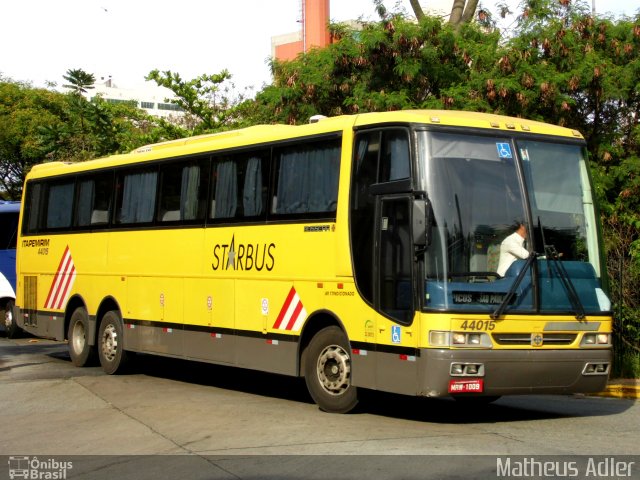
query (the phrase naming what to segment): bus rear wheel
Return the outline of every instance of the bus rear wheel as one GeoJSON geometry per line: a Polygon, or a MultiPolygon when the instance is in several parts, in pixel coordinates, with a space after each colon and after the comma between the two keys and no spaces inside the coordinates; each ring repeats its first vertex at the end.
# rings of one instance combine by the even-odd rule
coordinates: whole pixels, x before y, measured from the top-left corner
{"type": "Polygon", "coordinates": [[[18,337],[21,330],[18,326],[15,320],[13,312],[14,303],[13,300],[8,300],[5,306],[5,314],[4,323],[5,331],[7,338],[12,339],[18,337]]]}
{"type": "Polygon", "coordinates": [[[351,383],[351,364],[349,343],[341,329],[335,326],[331,326],[320,330],[312,339],[306,351],[305,366],[305,379],[308,390],[316,404],[324,411],[331,413],[346,413],[353,409],[358,402],[357,389],[351,383]]]}
{"type": "Polygon", "coordinates": [[[110,374],[122,373],[126,368],[129,361],[129,355],[124,349],[123,324],[120,314],[116,311],[108,311],[103,317],[100,326],[98,336],[98,354],[101,366],[105,373],[110,374]]]}
{"type": "Polygon", "coordinates": [[[91,346],[89,340],[89,319],[87,311],[84,307],[77,307],[74,311],[71,317],[68,329],[68,343],[71,360],[74,365],[79,367],[83,367],[89,364],[95,358],[95,346],[91,346]]]}

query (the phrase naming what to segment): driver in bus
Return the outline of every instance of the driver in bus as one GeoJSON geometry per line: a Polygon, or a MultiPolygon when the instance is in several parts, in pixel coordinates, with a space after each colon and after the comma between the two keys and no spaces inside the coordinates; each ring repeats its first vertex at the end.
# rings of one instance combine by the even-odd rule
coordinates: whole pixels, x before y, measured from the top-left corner
{"type": "Polygon", "coordinates": [[[518,221],[514,226],[514,232],[503,240],[500,246],[500,253],[497,273],[502,277],[504,277],[505,273],[513,262],[519,259],[525,259],[529,257],[530,253],[523,245],[527,235],[527,228],[523,221],[518,221]]]}

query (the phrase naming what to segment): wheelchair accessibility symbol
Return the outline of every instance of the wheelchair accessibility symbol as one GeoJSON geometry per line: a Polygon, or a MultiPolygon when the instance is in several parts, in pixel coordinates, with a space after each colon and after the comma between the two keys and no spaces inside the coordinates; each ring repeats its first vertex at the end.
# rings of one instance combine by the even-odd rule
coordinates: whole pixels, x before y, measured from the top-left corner
{"type": "Polygon", "coordinates": [[[401,328],[398,326],[392,326],[391,335],[392,333],[392,342],[395,343],[401,343],[401,328]]]}
{"type": "Polygon", "coordinates": [[[514,157],[512,157],[511,147],[509,143],[496,143],[499,158],[506,158],[510,159],[514,157]]]}

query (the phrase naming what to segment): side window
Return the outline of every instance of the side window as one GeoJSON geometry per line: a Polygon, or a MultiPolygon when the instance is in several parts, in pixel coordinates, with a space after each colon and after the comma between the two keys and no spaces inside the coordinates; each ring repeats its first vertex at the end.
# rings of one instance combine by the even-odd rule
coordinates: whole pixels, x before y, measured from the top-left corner
{"type": "Polygon", "coordinates": [[[387,184],[382,191],[397,190],[398,184],[393,182],[409,179],[411,171],[408,129],[399,128],[384,128],[357,133],[354,148],[353,170],[350,197],[350,224],[351,244],[354,273],[357,286],[363,297],[374,305],[374,288],[376,280],[374,276],[374,246],[372,240],[375,236],[376,206],[376,196],[372,191],[372,185],[387,184]]]}
{"type": "Polygon", "coordinates": [[[412,275],[412,261],[414,253],[411,241],[410,202],[406,197],[391,197],[381,200],[381,215],[379,221],[380,234],[379,241],[379,294],[378,292],[380,310],[394,319],[402,323],[410,323],[412,319],[413,308],[412,275]]]}
{"type": "Polygon", "coordinates": [[[53,229],[59,229],[71,227],[74,191],[75,182],[72,180],[64,182],[50,184],[48,189],[46,202],[47,208],[45,226],[46,230],[53,229]]]}
{"type": "Polygon", "coordinates": [[[269,166],[268,160],[269,156],[265,152],[262,156],[252,155],[244,159],[243,166],[242,199],[243,212],[245,217],[254,217],[263,215],[265,212],[265,206],[267,202],[267,194],[269,166]]]}
{"type": "Polygon", "coordinates": [[[358,288],[365,299],[373,305],[373,288],[374,284],[373,269],[373,247],[375,212],[375,198],[370,191],[370,185],[377,183],[377,174],[381,140],[381,135],[379,131],[358,134],[355,145],[351,193],[351,206],[350,225],[353,262],[355,278],[358,288]]]}
{"type": "Polygon", "coordinates": [[[410,157],[408,131],[401,129],[391,129],[382,132],[382,149],[380,159],[380,169],[379,182],[386,182],[410,178],[410,157]]]}
{"type": "Polygon", "coordinates": [[[24,210],[24,216],[22,228],[23,234],[32,234],[38,232],[39,224],[39,219],[41,215],[41,195],[43,188],[42,184],[30,182],[26,186],[25,202],[23,206],[24,210]]]}
{"type": "Polygon", "coordinates": [[[210,214],[210,218],[214,220],[247,219],[262,217],[266,210],[269,167],[269,151],[260,151],[216,158],[212,163],[211,180],[212,198],[210,214]]]}
{"type": "Polygon", "coordinates": [[[82,227],[90,226],[107,225],[109,222],[112,203],[113,175],[112,171],[107,173],[102,173],[79,179],[78,184],[78,193],[77,197],[75,225],[82,227]]]}
{"type": "Polygon", "coordinates": [[[161,222],[190,221],[203,219],[206,208],[206,197],[207,193],[206,182],[207,175],[206,170],[207,160],[199,162],[183,162],[164,165],[160,167],[160,185],[159,206],[156,219],[161,222]]]}
{"type": "Polygon", "coordinates": [[[153,169],[141,169],[123,172],[118,175],[116,187],[117,191],[116,223],[121,224],[146,223],[153,221],[156,200],[157,178],[157,171],[154,167],[153,169]]]}
{"type": "Polygon", "coordinates": [[[235,217],[238,207],[238,175],[236,162],[229,157],[215,160],[212,166],[212,179],[211,183],[213,192],[211,212],[211,218],[216,219],[229,219],[235,217]]]}
{"type": "Polygon", "coordinates": [[[274,155],[277,170],[276,183],[271,208],[271,213],[289,215],[320,214],[336,214],[340,159],[340,139],[339,139],[275,149],[274,155]]]}

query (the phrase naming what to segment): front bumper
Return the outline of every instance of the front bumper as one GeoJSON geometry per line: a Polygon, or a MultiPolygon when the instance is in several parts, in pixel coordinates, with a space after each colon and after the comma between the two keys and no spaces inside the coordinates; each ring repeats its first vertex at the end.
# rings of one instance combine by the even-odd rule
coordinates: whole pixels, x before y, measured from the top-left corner
{"type": "MultiPolygon", "coordinates": [[[[420,353],[421,371],[418,395],[432,397],[449,396],[449,384],[451,380],[470,380],[479,378],[483,380],[483,395],[494,396],[528,394],[554,394],[595,393],[605,390],[609,374],[585,374],[586,364],[611,364],[611,349],[575,350],[473,350],[451,349],[422,349],[420,353]],[[483,366],[483,376],[451,376],[451,363],[467,363],[483,366]]],[[[476,395],[466,393],[452,395],[476,395]]]]}

